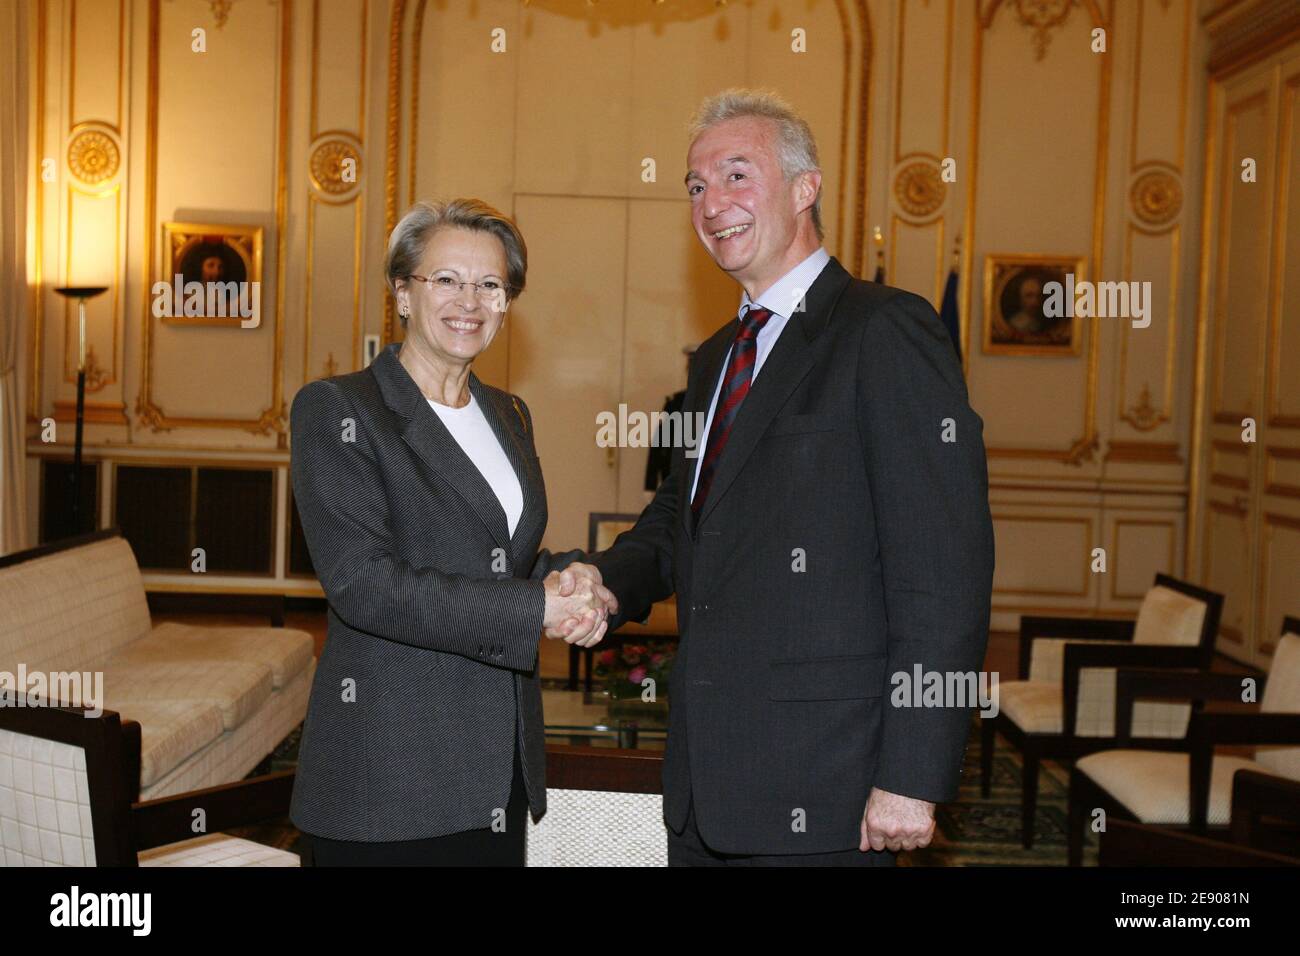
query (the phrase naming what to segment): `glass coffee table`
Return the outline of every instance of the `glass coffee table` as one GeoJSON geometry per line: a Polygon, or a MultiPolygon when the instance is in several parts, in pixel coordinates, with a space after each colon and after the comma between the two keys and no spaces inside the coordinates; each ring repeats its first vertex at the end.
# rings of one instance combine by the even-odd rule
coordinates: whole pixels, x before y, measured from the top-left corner
{"type": "Polygon", "coordinates": [[[602,691],[542,689],[542,697],[546,742],[560,744],[629,749],[664,750],[667,733],[667,701],[644,702],[639,697],[615,700],[602,691]]]}

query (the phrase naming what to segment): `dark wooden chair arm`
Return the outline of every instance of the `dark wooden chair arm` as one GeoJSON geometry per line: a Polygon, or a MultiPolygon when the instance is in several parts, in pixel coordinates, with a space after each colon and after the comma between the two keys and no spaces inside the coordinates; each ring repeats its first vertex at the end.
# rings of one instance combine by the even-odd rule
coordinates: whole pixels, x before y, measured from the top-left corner
{"type": "Polygon", "coordinates": [[[1188,866],[1197,867],[1300,866],[1300,858],[1273,853],[1151,825],[1113,819],[1107,822],[1107,828],[1100,836],[1099,865],[1105,867],[1159,866],[1164,867],[1188,866]]]}
{"type": "Polygon", "coordinates": [[[1191,825],[1193,832],[1204,833],[1206,829],[1214,749],[1216,745],[1243,744],[1265,745],[1272,744],[1300,745],[1300,714],[1282,713],[1238,713],[1194,711],[1189,722],[1187,734],[1187,748],[1189,752],[1189,787],[1191,803],[1191,825]]]}
{"type": "Polygon", "coordinates": [[[1022,616],[1020,620],[1019,679],[1024,680],[1029,676],[1033,640],[1038,637],[1077,640],[1131,641],[1136,624],[1135,620],[1075,617],[1022,616]]]}
{"type": "Polygon", "coordinates": [[[1086,667],[1121,667],[1126,666],[1195,669],[1200,665],[1201,651],[1196,647],[1157,645],[1098,645],[1073,644],[1064,647],[1063,678],[1063,729],[1066,736],[1073,736],[1076,732],[1078,695],[1081,670],[1086,667]]]}
{"type": "Polygon", "coordinates": [[[1116,673],[1115,736],[1121,745],[1127,745],[1131,738],[1133,706],[1138,699],[1192,702],[1196,705],[1208,700],[1241,700],[1242,680],[1253,675],[1230,674],[1183,669],[1119,668],[1116,673]]]}
{"type": "Polygon", "coordinates": [[[1217,711],[1201,711],[1193,714],[1188,729],[1188,741],[1193,748],[1229,744],[1274,745],[1279,744],[1300,745],[1300,713],[1233,713],[1217,711]]]}
{"type": "Polygon", "coordinates": [[[1250,847],[1273,850],[1278,837],[1278,823],[1287,826],[1296,854],[1300,856],[1300,782],[1271,774],[1250,770],[1239,770],[1234,774],[1233,785],[1231,830],[1233,842],[1250,847]]]}
{"type": "Polygon", "coordinates": [[[137,852],[286,815],[289,809],[295,774],[291,769],[246,780],[134,804],[131,809],[132,833],[137,852]],[[194,832],[195,810],[203,810],[205,828],[203,833],[194,832]]]}

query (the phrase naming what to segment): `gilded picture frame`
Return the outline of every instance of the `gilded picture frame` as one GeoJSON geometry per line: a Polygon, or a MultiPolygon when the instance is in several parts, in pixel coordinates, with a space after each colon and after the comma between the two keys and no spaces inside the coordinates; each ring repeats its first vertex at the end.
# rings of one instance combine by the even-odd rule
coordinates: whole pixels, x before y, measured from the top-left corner
{"type": "Polygon", "coordinates": [[[1031,254],[993,254],[985,256],[982,351],[986,354],[1027,355],[1054,357],[1079,356],[1082,351],[1082,327],[1079,316],[1073,314],[1073,287],[1087,280],[1087,257],[1031,254]],[[1050,283],[1060,283],[1053,297],[1050,283]]]}

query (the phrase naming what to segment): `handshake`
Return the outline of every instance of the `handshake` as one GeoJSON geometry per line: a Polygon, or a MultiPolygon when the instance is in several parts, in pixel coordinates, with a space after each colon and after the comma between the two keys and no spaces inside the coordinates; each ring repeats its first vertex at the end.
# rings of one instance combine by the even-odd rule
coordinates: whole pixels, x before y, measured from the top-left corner
{"type": "Polygon", "coordinates": [[[608,627],[608,615],[618,611],[618,601],[614,594],[603,586],[600,571],[593,565],[575,562],[561,572],[553,571],[544,580],[545,593],[544,632],[548,638],[563,638],[567,643],[583,647],[592,647],[602,639],[608,627]]]}

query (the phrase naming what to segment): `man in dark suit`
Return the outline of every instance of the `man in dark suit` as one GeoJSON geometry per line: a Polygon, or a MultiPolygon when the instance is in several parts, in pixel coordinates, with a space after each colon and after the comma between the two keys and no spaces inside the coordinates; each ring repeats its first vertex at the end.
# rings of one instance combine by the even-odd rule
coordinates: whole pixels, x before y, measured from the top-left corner
{"type": "Polygon", "coordinates": [[[891,864],[894,852],[927,845],[933,833],[935,804],[955,797],[974,700],[926,698],[934,706],[917,706],[910,684],[919,674],[952,682],[976,675],[983,663],[990,609],[993,545],[981,420],[969,405],[962,371],[945,330],[930,304],[913,294],[856,279],[822,248],[816,149],[807,125],[777,96],[741,90],[720,94],[703,104],[692,132],[686,179],[695,231],[712,257],[744,290],[739,313],[698,349],[691,368],[684,410],[707,415],[703,452],[694,458],[675,448],[671,471],[634,527],[591,560],[621,605],[609,625],[644,616],[652,603],[676,591],[681,647],[673,672],[663,795],[671,864],[785,863],[847,865],[891,864]]]}

